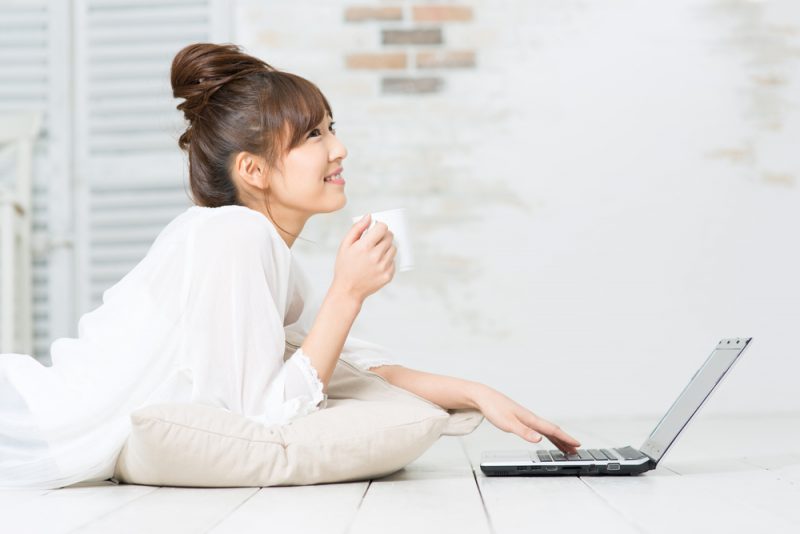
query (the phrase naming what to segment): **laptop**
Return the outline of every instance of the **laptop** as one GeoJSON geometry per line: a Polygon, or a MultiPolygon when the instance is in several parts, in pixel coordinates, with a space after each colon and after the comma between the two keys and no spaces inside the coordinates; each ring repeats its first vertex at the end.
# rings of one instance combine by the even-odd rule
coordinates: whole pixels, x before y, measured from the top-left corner
{"type": "Polygon", "coordinates": [[[635,475],[654,469],[692,418],[699,410],[748,345],[753,338],[729,338],[722,339],[657,425],[650,435],[638,449],[631,446],[610,448],[578,449],[577,454],[567,455],[557,449],[486,451],[482,453],[480,467],[487,476],[537,476],[560,475],[635,475]]]}

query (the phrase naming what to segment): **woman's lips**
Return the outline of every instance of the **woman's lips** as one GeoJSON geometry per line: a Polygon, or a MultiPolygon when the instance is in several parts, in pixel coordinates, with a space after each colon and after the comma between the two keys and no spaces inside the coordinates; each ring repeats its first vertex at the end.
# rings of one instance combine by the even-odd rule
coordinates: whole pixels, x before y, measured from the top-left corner
{"type": "Polygon", "coordinates": [[[344,185],[345,181],[343,177],[341,177],[337,179],[330,178],[332,179],[325,179],[324,182],[339,185],[344,185]]]}
{"type": "Polygon", "coordinates": [[[343,168],[341,167],[340,167],[334,171],[334,172],[330,174],[325,176],[324,178],[327,178],[332,177],[343,172],[343,168]]]}

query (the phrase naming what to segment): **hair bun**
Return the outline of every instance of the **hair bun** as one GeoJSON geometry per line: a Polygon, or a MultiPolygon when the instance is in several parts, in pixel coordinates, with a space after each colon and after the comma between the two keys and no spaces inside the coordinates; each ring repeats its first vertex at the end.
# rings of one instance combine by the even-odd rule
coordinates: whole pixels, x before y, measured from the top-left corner
{"type": "Polygon", "coordinates": [[[265,62],[242,52],[239,46],[232,44],[195,43],[187,46],[180,50],[173,59],[171,67],[171,84],[174,98],[184,98],[185,101],[177,105],[177,109],[183,112],[186,119],[191,121],[200,115],[214,93],[231,80],[253,73],[276,70],[265,62]]]}

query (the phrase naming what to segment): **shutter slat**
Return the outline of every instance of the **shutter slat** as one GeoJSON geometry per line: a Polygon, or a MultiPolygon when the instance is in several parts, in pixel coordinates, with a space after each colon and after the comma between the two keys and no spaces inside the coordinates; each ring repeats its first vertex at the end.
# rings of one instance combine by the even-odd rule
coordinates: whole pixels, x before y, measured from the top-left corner
{"type": "Polygon", "coordinates": [[[7,99],[21,99],[25,100],[36,99],[40,99],[44,100],[49,90],[41,83],[32,83],[25,81],[21,83],[12,83],[0,85],[0,98],[7,99]]]}
{"type": "Polygon", "coordinates": [[[48,76],[46,65],[42,64],[43,65],[17,65],[12,69],[0,71],[0,81],[4,82],[23,81],[34,81],[42,84],[46,83],[48,76]]]}
{"type": "Polygon", "coordinates": [[[92,220],[94,225],[105,230],[110,230],[118,228],[143,227],[152,227],[155,221],[158,223],[162,222],[166,223],[182,211],[172,206],[167,207],[136,210],[129,210],[122,212],[116,211],[108,211],[98,212],[94,214],[92,220]]]}
{"type": "MultiPolygon", "coordinates": [[[[116,132],[137,132],[146,131],[152,128],[153,118],[149,116],[118,116],[110,115],[106,117],[102,116],[94,118],[90,127],[90,134],[102,134],[116,132]]],[[[173,119],[172,123],[177,128],[182,124],[179,120],[173,119]]]]}
{"type": "Polygon", "coordinates": [[[88,14],[88,23],[93,28],[100,28],[108,25],[133,24],[139,25],[144,24],[151,25],[155,24],[172,25],[179,25],[185,23],[202,24],[208,20],[208,9],[204,6],[184,6],[174,7],[165,5],[158,9],[140,10],[94,11],[88,14]]]}
{"type": "Polygon", "coordinates": [[[4,47],[11,46],[21,47],[46,42],[46,27],[11,27],[5,28],[0,24],[0,46],[4,47]]]}
{"type": "Polygon", "coordinates": [[[184,37],[178,38],[168,33],[138,37],[134,40],[144,40],[148,42],[157,41],[156,45],[129,44],[117,41],[113,44],[103,43],[98,43],[94,46],[100,47],[92,50],[90,57],[93,67],[110,62],[119,62],[121,57],[125,57],[125,63],[136,61],[143,62],[156,62],[163,66],[165,64],[169,66],[173,57],[186,43],[200,41],[204,36],[200,31],[185,32],[184,37]]]}
{"type": "Polygon", "coordinates": [[[37,63],[43,65],[47,65],[47,49],[36,47],[33,45],[29,48],[17,45],[12,46],[8,45],[0,49],[0,62],[12,65],[20,64],[28,66],[32,63],[37,63]]]}
{"type": "Polygon", "coordinates": [[[170,63],[165,60],[161,61],[144,61],[134,61],[101,63],[95,64],[91,67],[90,81],[94,82],[101,81],[105,79],[115,80],[124,79],[135,79],[154,75],[162,79],[166,76],[168,81],[170,63]]]}
{"type": "Polygon", "coordinates": [[[131,192],[124,192],[118,195],[95,195],[92,207],[93,212],[99,214],[106,210],[118,212],[123,208],[130,207],[131,205],[160,207],[167,206],[176,208],[190,204],[190,200],[183,189],[179,189],[159,190],[155,188],[131,192]]]}
{"type": "MultiPolygon", "coordinates": [[[[102,46],[110,48],[109,54],[132,51],[137,54],[144,53],[164,52],[163,48],[159,50],[157,45],[151,45],[153,38],[165,43],[173,42],[178,47],[175,51],[188,42],[207,36],[203,24],[187,24],[183,21],[177,26],[173,24],[166,25],[129,26],[121,28],[112,26],[96,28],[89,35],[89,43],[93,46],[102,46]]],[[[104,48],[92,50],[92,56],[97,57],[108,51],[104,48]]]]}

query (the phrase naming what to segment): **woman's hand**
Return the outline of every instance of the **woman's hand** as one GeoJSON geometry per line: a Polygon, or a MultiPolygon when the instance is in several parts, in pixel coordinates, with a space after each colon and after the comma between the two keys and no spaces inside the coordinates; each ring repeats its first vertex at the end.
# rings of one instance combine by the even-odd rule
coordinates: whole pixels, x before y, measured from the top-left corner
{"type": "Polygon", "coordinates": [[[372,216],[368,215],[353,225],[340,245],[336,259],[334,276],[332,284],[361,302],[387,284],[393,279],[395,272],[395,258],[397,249],[393,242],[393,234],[385,223],[379,221],[368,231],[372,216]]]}
{"type": "Polygon", "coordinates": [[[487,386],[481,389],[475,399],[485,418],[498,428],[506,432],[513,432],[529,442],[540,443],[543,434],[559,449],[566,454],[575,454],[580,443],[565,432],[558,426],[536,415],[503,394],[487,386]]]}

